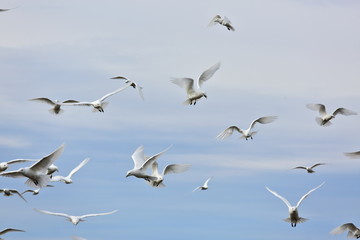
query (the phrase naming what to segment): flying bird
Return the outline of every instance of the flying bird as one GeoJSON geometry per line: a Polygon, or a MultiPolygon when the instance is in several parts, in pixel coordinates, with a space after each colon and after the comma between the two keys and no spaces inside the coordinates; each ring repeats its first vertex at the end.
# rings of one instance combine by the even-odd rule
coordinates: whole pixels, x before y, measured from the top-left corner
{"type": "Polygon", "coordinates": [[[165,187],[165,184],[163,184],[164,176],[171,173],[181,173],[186,171],[192,166],[189,164],[171,164],[166,166],[163,170],[161,174],[159,173],[158,169],[158,165],[157,161],[154,161],[151,166],[152,168],[152,174],[151,176],[156,178],[156,180],[150,180],[149,183],[151,186],[156,187],[165,187]]]}
{"type": "Polygon", "coordinates": [[[53,114],[59,114],[63,112],[63,111],[61,108],[61,106],[72,106],[72,103],[78,103],[78,101],[74,100],[68,100],[61,102],[57,100],[51,100],[47,98],[32,98],[34,99],[29,99],[29,101],[37,101],[41,102],[46,103],[53,106],[53,108],[49,109],[49,112],[53,114]]]}
{"type": "Polygon", "coordinates": [[[107,98],[111,96],[124,90],[130,86],[131,86],[132,82],[130,80],[129,83],[123,87],[119,88],[112,92],[111,92],[96,100],[91,102],[82,102],[72,103],[72,105],[77,106],[92,106],[94,112],[98,111],[100,112],[104,112],[104,108],[107,106],[108,102],[104,102],[107,98]]]}
{"type": "Polygon", "coordinates": [[[52,153],[42,158],[32,165],[33,166],[21,168],[19,170],[13,171],[4,172],[0,173],[0,176],[11,177],[15,178],[24,177],[29,178],[26,182],[27,185],[31,187],[37,188],[41,188],[46,186],[50,180],[50,176],[46,174],[48,168],[62,153],[64,149],[64,144],[61,145],[61,146],[52,153]]]}
{"type": "Polygon", "coordinates": [[[350,238],[354,238],[359,239],[360,237],[360,229],[356,227],[353,223],[348,223],[341,225],[333,229],[330,233],[333,234],[340,234],[347,230],[349,231],[347,237],[350,238]]]}
{"type": "Polygon", "coordinates": [[[11,160],[6,162],[1,162],[0,165],[0,172],[2,172],[8,169],[9,165],[17,163],[27,162],[34,161],[36,160],[22,159],[13,159],[15,160],[11,160]]]}
{"type": "Polygon", "coordinates": [[[231,126],[227,128],[219,134],[218,135],[216,138],[220,140],[226,139],[227,138],[232,135],[234,131],[238,131],[243,136],[240,138],[246,138],[244,139],[248,140],[248,138],[253,139],[253,135],[257,133],[257,131],[251,131],[253,127],[254,127],[256,123],[265,124],[271,123],[272,122],[277,119],[277,116],[268,116],[266,117],[261,117],[253,121],[250,125],[248,129],[244,130],[236,126],[231,126]]]}
{"type": "Polygon", "coordinates": [[[310,167],[299,166],[292,169],[303,169],[307,170],[308,173],[312,173],[316,172],[312,169],[314,168],[321,165],[325,165],[325,163],[319,163],[315,164],[310,167]]]}
{"type": "Polygon", "coordinates": [[[13,196],[13,194],[17,194],[20,197],[26,202],[27,202],[25,198],[23,197],[21,193],[20,193],[15,189],[8,189],[4,188],[6,189],[0,189],[0,193],[3,193],[4,196],[13,196]]]}
{"type": "Polygon", "coordinates": [[[316,190],[321,187],[324,183],[324,182],[317,187],[313,189],[312,189],[303,196],[301,198],[298,202],[296,206],[292,206],[287,199],[286,199],[274,191],[270,190],[267,186],[266,188],[267,190],[280,199],[287,205],[289,213],[289,218],[284,219],[284,221],[289,222],[290,222],[292,227],[296,227],[297,223],[301,223],[307,221],[307,219],[305,218],[300,217],[298,212],[298,208],[302,202],[302,201],[308,197],[310,193],[316,190]]]}
{"type": "Polygon", "coordinates": [[[235,31],[235,29],[231,24],[231,22],[226,16],[222,19],[220,15],[217,15],[210,21],[209,26],[212,26],[216,24],[220,24],[226,27],[227,27],[228,30],[235,31]]]}
{"type": "Polygon", "coordinates": [[[47,174],[48,175],[52,175],[54,173],[59,171],[57,166],[53,164],[51,164],[47,169],[46,175],[47,174]]]}
{"type": "Polygon", "coordinates": [[[345,155],[351,158],[356,158],[354,159],[359,158],[360,158],[360,151],[355,151],[357,152],[348,152],[344,153],[345,155]]]}
{"type": "Polygon", "coordinates": [[[201,89],[202,84],[206,81],[209,80],[220,67],[221,63],[219,62],[214,65],[202,73],[199,78],[195,83],[194,79],[190,78],[176,78],[172,79],[172,82],[177,85],[185,89],[187,93],[187,97],[188,99],[183,103],[186,105],[195,105],[197,101],[203,97],[207,98],[207,94],[203,91],[201,89]]]}
{"type": "Polygon", "coordinates": [[[119,210],[116,210],[109,212],[104,213],[88,214],[80,216],[74,216],[63,213],[57,213],[44,210],[36,209],[34,209],[35,211],[46,214],[51,215],[65,217],[67,221],[71,222],[75,225],[76,225],[80,222],[86,221],[84,219],[84,218],[91,217],[106,215],[109,215],[114,213],[118,211],[119,210]]]}
{"type": "Polygon", "coordinates": [[[126,175],[126,177],[132,176],[145,179],[147,181],[156,181],[158,177],[156,177],[149,175],[145,172],[149,166],[150,167],[164,152],[166,152],[171,146],[161,152],[154,155],[150,157],[146,157],[144,154],[144,148],[143,146],[139,146],[134,152],[131,157],[132,157],[134,163],[134,167],[133,169],[128,171],[126,175]]]}
{"type": "Polygon", "coordinates": [[[58,181],[62,181],[67,184],[70,184],[74,181],[71,179],[73,175],[83,167],[90,159],[91,158],[86,158],[76,167],[68,174],[69,175],[65,177],[63,176],[59,176],[61,175],[51,177],[51,181],[54,182],[58,181]]]}
{"type": "Polygon", "coordinates": [[[197,190],[207,190],[208,189],[208,185],[209,181],[213,178],[211,177],[207,179],[203,185],[198,187],[193,190],[193,192],[197,190]]]}
{"type": "Polygon", "coordinates": [[[131,82],[130,86],[137,90],[139,94],[142,99],[143,100],[144,100],[144,96],[142,91],[143,87],[139,86],[138,84],[133,81],[131,81],[125,77],[119,76],[117,76],[110,79],[121,79],[125,80],[125,83],[129,83],[131,82]]]}
{"type": "MultiPolygon", "coordinates": [[[[29,192],[33,194],[34,195],[38,195],[40,191],[41,188],[36,188],[38,189],[30,189],[26,190],[21,193],[22,194],[29,192]]],[[[52,185],[46,185],[46,187],[55,187],[52,185]]]]}
{"type": "Polygon", "coordinates": [[[305,106],[311,110],[318,111],[320,115],[320,117],[316,117],[315,119],[317,123],[321,126],[330,126],[332,123],[329,121],[332,120],[337,114],[341,114],[346,116],[353,115],[357,115],[357,113],[355,112],[342,107],[335,110],[332,114],[328,114],[326,111],[325,105],[321,104],[308,104],[305,106]]]}
{"type": "Polygon", "coordinates": [[[6,228],[8,229],[5,229],[1,231],[0,230],[0,235],[3,235],[9,232],[26,232],[23,230],[10,228],[6,228]]]}

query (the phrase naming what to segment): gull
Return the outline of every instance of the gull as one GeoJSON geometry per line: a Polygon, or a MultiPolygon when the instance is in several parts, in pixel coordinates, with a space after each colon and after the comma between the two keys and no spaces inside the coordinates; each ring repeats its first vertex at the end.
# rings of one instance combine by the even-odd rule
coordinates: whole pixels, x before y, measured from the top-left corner
{"type": "Polygon", "coordinates": [[[49,175],[51,175],[55,172],[59,171],[57,166],[53,164],[51,164],[47,169],[47,170],[46,174],[49,175]]]}
{"type": "Polygon", "coordinates": [[[76,167],[68,174],[69,175],[65,177],[63,176],[53,176],[51,179],[51,181],[55,182],[56,181],[62,181],[67,184],[70,184],[74,181],[71,179],[73,175],[83,167],[90,159],[91,158],[86,158],[76,167]]]}
{"type": "Polygon", "coordinates": [[[33,161],[35,160],[21,159],[13,159],[15,160],[11,160],[6,162],[1,162],[0,165],[0,172],[2,172],[8,169],[9,165],[17,163],[19,163],[33,161]]]}
{"type": "MultiPolygon", "coordinates": [[[[25,190],[25,191],[20,194],[23,194],[27,192],[30,192],[34,195],[38,195],[40,191],[41,188],[38,188],[34,190],[32,189],[25,190]]],[[[55,187],[52,185],[46,185],[46,187],[55,187]]]]}
{"type": "Polygon", "coordinates": [[[313,189],[312,189],[304,195],[301,198],[298,202],[296,206],[291,206],[291,205],[288,200],[281,196],[277,193],[276,192],[271,190],[267,187],[265,188],[274,195],[279,198],[287,205],[289,213],[289,218],[284,219],[284,221],[289,222],[290,222],[292,227],[296,227],[297,223],[301,223],[307,221],[307,219],[305,218],[299,217],[298,210],[298,208],[302,202],[302,201],[308,197],[310,193],[316,190],[321,187],[324,183],[324,182],[317,187],[313,189]]]}
{"type": "Polygon", "coordinates": [[[92,106],[94,112],[98,111],[100,112],[104,112],[104,108],[107,106],[108,102],[104,102],[107,98],[111,96],[124,90],[130,86],[131,86],[132,82],[130,80],[129,83],[123,87],[117,89],[112,92],[111,92],[96,100],[91,102],[80,102],[74,103],[71,105],[80,106],[92,106]]]}
{"type": "MultiPolygon", "coordinates": [[[[3,235],[9,232],[26,232],[23,230],[10,228],[6,228],[8,229],[5,229],[1,231],[0,230],[0,235],[3,235]]],[[[1,237],[0,239],[2,239],[1,237]]]]}
{"type": "Polygon", "coordinates": [[[321,104],[307,104],[306,107],[312,110],[317,111],[319,112],[320,116],[315,118],[316,122],[321,126],[330,126],[332,123],[329,121],[332,119],[338,114],[341,114],[346,116],[353,115],[357,115],[357,113],[355,112],[342,107],[337,109],[331,114],[327,114],[326,110],[325,105],[321,104]]]}
{"type": "Polygon", "coordinates": [[[349,230],[347,237],[350,238],[355,238],[359,239],[360,237],[360,229],[356,227],[353,223],[347,223],[342,225],[341,225],[333,229],[330,233],[333,234],[340,234],[345,231],[348,230],[349,230]]]}
{"type": "Polygon", "coordinates": [[[156,180],[150,180],[149,183],[151,186],[156,187],[165,187],[165,184],[163,184],[164,176],[170,173],[181,173],[186,171],[192,166],[189,164],[171,164],[166,166],[163,170],[162,174],[159,174],[157,161],[154,161],[151,166],[152,166],[152,177],[156,177],[156,180]]]}
{"type": "Polygon", "coordinates": [[[351,158],[360,158],[360,151],[355,151],[357,152],[348,152],[344,153],[345,155],[351,158]]]}
{"type": "Polygon", "coordinates": [[[53,114],[58,114],[63,112],[63,110],[61,108],[61,106],[71,106],[72,103],[78,103],[78,101],[74,100],[68,100],[61,102],[57,100],[51,100],[47,98],[32,98],[34,99],[29,99],[29,101],[37,101],[46,103],[53,106],[53,108],[49,109],[49,112],[53,114]]]}
{"type": "Polygon", "coordinates": [[[199,78],[196,82],[196,90],[194,84],[194,79],[190,78],[176,78],[172,79],[172,82],[177,85],[183,88],[186,90],[188,99],[183,103],[186,105],[195,105],[198,99],[202,98],[203,97],[207,98],[207,94],[200,89],[200,88],[204,82],[210,79],[213,75],[220,67],[221,63],[219,62],[214,65],[202,73],[199,78]]]}
{"type": "Polygon", "coordinates": [[[220,15],[217,15],[210,21],[209,26],[212,26],[218,23],[219,24],[224,25],[230,32],[230,30],[235,31],[235,28],[232,26],[230,21],[226,16],[222,19],[220,15]]]}
{"type": "Polygon", "coordinates": [[[33,166],[21,168],[15,171],[4,172],[0,173],[0,176],[19,178],[20,177],[25,177],[29,179],[26,182],[27,185],[31,187],[40,188],[45,187],[50,180],[50,176],[46,175],[47,169],[62,153],[64,149],[64,144],[61,145],[61,146],[52,153],[42,158],[32,165],[33,166]]]}
{"type": "Polygon", "coordinates": [[[132,176],[145,179],[147,181],[156,181],[158,177],[156,177],[149,175],[145,172],[149,166],[151,166],[162,154],[168,150],[171,146],[161,152],[154,155],[150,157],[146,157],[144,154],[144,148],[143,146],[139,146],[134,152],[131,157],[132,157],[134,163],[134,167],[133,169],[128,171],[126,175],[126,177],[132,176]]]}
{"type": "Polygon", "coordinates": [[[303,169],[307,170],[308,173],[312,173],[316,172],[312,169],[314,168],[321,165],[325,165],[325,163],[319,163],[315,164],[310,167],[299,166],[292,169],[303,169]]]}
{"type": "Polygon", "coordinates": [[[13,194],[17,194],[20,197],[26,202],[27,202],[25,198],[23,197],[21,193],[20,193],[15,189],[8,189],[4,188],[6,189],[0,189],[0,193],[3,193],[4,196],[13,196],[13,194]]]}
{"type": "Polygon", "coordinates": [[[198,187],[193,190],[193,192],[197,190],[207,190],[208,188],[208,182],[213,178],[211,177],[207,179],[203,185],[198,187]]]}
{"type": "Polygon", "coordinates": [[[243,136],[240,138],[246,138],[244,139],[248,140],[248,138],[253,139],[253,135],[257,133],[257,131],[251,131],[251,130],[255,125],[256,123],[267,124],[272,122],[277,119],[277,116],[268,116],[266,117],[261,117],[257,119],[254,120],[250,125],[248,129],[244,130],[236,126],[231,126],[227,128],[219,134],[216,138],[222,140],[232,135],[234,131],[235,130],[239,132],[243,136]]]}
{"type": "Polygon", "coordinates": [[[37,209],[33,209],[38,212],[50,215],[65,217],[67,221],[71,222],[75,225],[76,225],[80,222],[86,221],[84,219],[84,218],[91,217],[106,215],[112,214],[118,211],[119,210],[116,210],[109,212],[104,213],[88,214],[83,215],[79,216],[74,216],[63,213],[57,213],[44,210],[37,209]]]}
{"type": "Polygon", "coordinates": [[[139,94],[142,99],[143,100],[144,100],[144,96],[142,91],[143,87],[140,86],[136,83],[132,81],[131,81],[125,77],[119,76],[117,76],[110,79],[121,79],[125,80],[125,83],[129,83],[131,82],[130,86],[134,88],[135,89],[137,89],[139,94]]]}

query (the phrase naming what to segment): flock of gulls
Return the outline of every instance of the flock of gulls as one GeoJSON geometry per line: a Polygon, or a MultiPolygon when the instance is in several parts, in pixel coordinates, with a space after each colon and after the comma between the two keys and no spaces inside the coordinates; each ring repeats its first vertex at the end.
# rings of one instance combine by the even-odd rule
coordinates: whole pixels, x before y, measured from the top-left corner
{"type": "MultiPolygon", "coordinates": [[[[0,192],[6,197],[16,195],[26,202],[24,194],[28,192],[34,195],[38,195],[41,189],[48,187],[55,187],[49,183],[60,182],[70,185],[73,181],[73,175],[86,165],[91,158],[86,158],[82,161],[66,176],[56,175],[58,168],[54,163],[64,151],[64,143],[51,153],[39,159],[16,159],[0,163],[0,176],[15,178],[26,178],[25,184],[31,188],[21,192],[15,189],[0,189],[0,192]],[[19,163],[32,163],[30,166],[24,167],[17,170],[7,171],[9,167],[19,163]]],[[[170,164],[165,166],[163,170],[159,173],[158,164],[158,160],[171,146],[156,154],[151,156],[145,155],[143,146],[139,146],[133,153],[131,157],[135,166],[126,173],[126,177],[132,176],[141,179],[153,187],[165,187],[164,180],[165,175],[173,173],[182,173],[190,169],[191,164],[170,164]]],[[[123,76],[117,76],[110,79],[119,79],[125,81],[125,86],[119,88],[93,101],[80,101],[71,99],[62,101],[54,100],[44,97],[34,98],[28,100],[46,103],[53,107],[48,111],[53,114],[59,114],[63,112],[63,107],[87,106],[92,108],[94,112],[103,112],[108,103],[106,100],[112,96],[121,92],[130,87],[136,89],[140,97],[144,100],[143,88],[133,81],[123,76]]],[[[219,62],[204,71],[195,81],[193,78],[173,78],[171,82],[186,90],[186,99],[182,104],[189,105],[196,105],[201,98],[207,98],[207,93],[202,90],[202,85],[207,81],[219,70],[221,63],[219,62]]],[[[235,131],[240,134],[242,139],[249,140],[258,132],[253,130],[256,124],[269,124],[276,120],[278,116],[264,116],[253,120],[247,129],[242,129],[237,126],[229,126],[217,135],[215,139],[223,140],[231,136],[235,131]]],[[[296,227],[298,223],[304,223],[307,219],[299,216],[298,208],[305,199],[313,192],[323,186],[324,182],[304,194],[295,206],[291,205],[288,200],[276,192],[266,186],[265,188],[272,194],[284,202],[288,208],[289,217],[283,220],[290,223],[292,227],[296,227]]],[[[341,107],[336,109],[332,114],[328,114],[324,104],[307,104],[306,107],[319,113],[319,116],[315,118],[316,122],[323,127],[332,125],[332,121],[338,114],[346,116],[358,114],[351,110],[341,107]]],[[[62,217],[76,226],[86,218],[115,214],[119,210],[113,210],[109,212],[86,214],[79,216],[75,216],[64,213],[51,212],[46,210],[36,209],[33,210],[43,214],[62,217]]],[[[330,234],[338,234],[348,231],[348,238],[360,238],[360,229],[356,227],[353,223],[345,223],[333,229],[330,234]]],[[[222,18],[219,14],[210,21],[209,26],[213,26],[217,24],[222,25],[230,31],[236,31],[227,17],[222,18]]],[[[309,167],[301,166],[294,167],[294,169],[303,169],[310,173],[314,173],[314,168],[327,163],[316,163],[309,167]]],[[[196,187],[193,191],[202,190],[206,190],[210,187],[208,185],[212,177],[210,177],[200,186],[196,187]]],[[[0,236],[10,232],[25,232],[24,230],[12,228],[6,228],[0,232],[0,236]]],[[[353,158],[360,158],[360,151],[354,152],[343,153],[347,156],[353,158]]],[[[72,240],[85,240],[85,238],[73,236],[72,240]]],[[[1,13],[12,9],[0,9],[1,13]]]]}

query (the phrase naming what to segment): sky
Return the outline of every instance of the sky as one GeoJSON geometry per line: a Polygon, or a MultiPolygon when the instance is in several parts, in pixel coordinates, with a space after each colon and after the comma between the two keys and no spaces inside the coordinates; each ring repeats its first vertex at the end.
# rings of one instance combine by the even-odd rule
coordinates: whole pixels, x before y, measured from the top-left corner
{"type": "MultiPolygon", "coordinates": [[[[337,116],[330,127],[321,127],[314,121],[318,113],[304,107],[310,103],[324,103],[329,113],[341,106],[360,113],[360,67],[360,2],[355,0],[278,0],[170,1],[160,0],[104,1],[0,0],[0,8],[15,8],[0,14],[0,110],[0,142],[1,162],[19,158],[40,159],[65,143],[65,150],[56,162],[60,175],[66,175],[86,157],[91,161],[73,176],[73,184],[53,183],[54,187],[42,189],[38,196],[24,194],[28,203],[17,197],[0,196],[1,207],[0,228],[22,228],[26,233],[8,233],[4,238],[18,240],[65,240],[77,236],[90,240],[119,239],[138,240],[146,238],[163,240],[198,239],[256,240],[345,239],[347,234],[332,235],[328,232],[347,221],[360,225],[356,208],[360,198],[359,182],[360,160],[347,158],[343,153],[359,150],[360,116],[337,116]],[[144,180],[125,176],[127,171],[133,168],[132,153],[142,144],[148,156],[172,147],[157,160],[160,168],[173,163],[193,165],[187,172],[165,176],[165,188],[152,188],[144,180]],[[105,113],[95,112],[89,107],[64,107],[63,114],[55,115],[48,113],[49,105],[27,100],[39,97],[62,100],[93,101],[124,85],[123,81],[109,79],[120,74],[143,86],[144,102],[132,87],[110,97],[105,113]],[[186,92],[171,82],[171,78],[182,77],[198,78],[202,72],[220,61],[222,67],[202,86],[209,96],[191,107],[182,104],[186,99],[186,92]],[[278,116],[278,120],[266,125],[257,124],[254,139],[246,141],[236,134],[221,142],[214,137],[230,125],[247,128],[252,120],[263,116],[278,116]],[[299,216],[310,219],[294,228],[282,220],[288,217],[287,205],[266,190],[266,186],[288,199],[294,206],[303,194],[325,181],[324,185],[309,196],[299,208],[299,216]],[[59,217],[37,213],[34,208],[77,215],[118,210],[115,214],[90,218],[76,226],[59,217]],[[220,25],[209,27],[208,23],[217,14],[228,17],[236,30],[232,32],[220,25]],[[327,164],[316,168],[314,174],[292,169],[298,165],[308,166],[320,162],[327,164]],[[212,175],[208,190],[191,192],[212,175]]],[[[28,189],[23,178],[3,178],[0,188],[15,188],[21,191],[28,189]]],[[[30,164],[24,163],[11,166],[8,170],[15,170],[30,164]]]]}

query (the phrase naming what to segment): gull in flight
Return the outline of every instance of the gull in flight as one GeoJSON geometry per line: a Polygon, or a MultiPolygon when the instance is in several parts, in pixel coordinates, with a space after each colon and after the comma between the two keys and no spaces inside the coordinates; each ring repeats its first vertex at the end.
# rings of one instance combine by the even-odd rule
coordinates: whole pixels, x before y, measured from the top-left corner
{"type": "Polygon", "coordinates": [[[46,175],[47,173],[47,175],[51,175],[55,172],[58,172],[59,171],[57,166],[53,164],[51,164],[47,169],[46,175]]]}
{"type": "Polygon", "coordinates": [[[197,190],[207,190],[208,188],[208,182],[213,178],[211,177],[207,179],[203,185],[198,187],[193,190],[193,192],[197,190]]]}
{"type": "Polygon", "coordinates": [[[360,237],[360,229],[356,227],[353,223],[348,223],[341,225],[333,229],[330,233],[333,234],[340,234],[347,230],[349,231],[347,237],[350,238],[354,238],[359,239],[360,237]]]}
{"type": "Polygon", "coordinates": [[[292,227],[296,227],[297,223],[301,223],[307,221],[307,219],[305,218],[300,217],[298,213],[298,208],[302,202],[302,201],[308,197],[310,193],[316,190],[321,187],[324,183],[324,182],[317,187],[313,189],[312,189],[303,196],[301,198],[298,202],[296,206],[292,206],[287,199],[286,199],[274,191],[270,190],[267,186],[266,188],[267,190],[280,199],[287,205],[289,213],[289,218],[284,219],[284,221],[289,222],[290,222],[292,227]]]}
{"type": "Polygon", "coordinates": [[[266,117],[261,117],[253,121],[250,125],[248,129],[244,130],[236,126],[231,126],[227,128],[219,134],[216,138],[222,140],[226,138],[227,138],[233,134],[234,130],[238,131],[243,136],[240,138],[246,138],[244,139],[248,140],[248,138],[253,139],[253,135],[257,133],[257,131],[251,131],[251,130],[255,125],[256,123],[267,124],[272,122],[277,119],[277,116],[268,116],[266,117]]]}
{"type": "Polygon", "coordinates": [[[41,102],[46,103],[53,106],[53,108],[49,109],[49,112],[53,114],[58,114],[63,112],[63,110],[61,108],[61,106],[71,106],[73,102],[74,103],[78,103],[78,101],[74,100],[68,100],[61,102],[57,100],[54,100],[54,101],[47,98],[36,98],[32,99],[29,99],[29,101],[37,101],[41,102]]]}
{"type": "Polygon", "coordinates": [[[140,86],[136,83],[132,81],[131,81],[125,77],[119,76],[117,76],[110,79],[121,79],[125,80],[125,83],[129,83],[131,82],[130,86],[137,90],[139,94],[142,99],[143,100],[144,100],[144,96],[142,91],[143,87],[140,86]]]}
{"type": "MultiPolygon", "coordinates": [[[[25,190],[25,191],[20,194],[23,194],[27,192],[30,192],[34,195],[38,195],[40,191],[41,188],[38,188],[34,190],[32,189],[25,190]]],[[[46,185],[46,187],[55,187],[52,185],[46,185]]]]}
{"type": "Polygon", "coordinates": [[[218,23],[219,24],[223,25],[223,26],[227,27],[228,30],[231,31],[229,30],[235,31],[235,29],[231,24],[231,22],[226,16],[222,19],[220,15],[216,15],[210,22],[208,26],[212,26],[218,23]]]}
{"type": "Polygon", "coordinates": [[[17,163],[19,163],[33,161],[35,160],[21,159],[13,159],[15,160],[11,160],[7,162],[1,162],[0,165],[0,172],[2,172],[8,169],[9,165],[17,163]]]}
{"type": "Polygon", "coordinates": [[[303,169],[307,170],[308,173],[312,173],[316,172],[312,169],[314,168],[321,165],[325,165],[325,163],[319,163],[315,164],[310,167],[299,166],[292,169],[303,169]]]}
{"type": "Polygon", "coordinates": [[[24,177],[28,178],[29,179],[25,182],[28,186],[36,188],[40,188],[45,187],[50,180],[50,176],[46,174],[48,168],[62,153],[64,149],[64,144],[61,145],[61,146],[52,153],[46,156],[39,160],[31,166],[29,167],[20,168],[19,170],[13,171],[4,172],[0,173],[0,176],[11,177],[15,178],[24,177]]]}
{"type": "Polygon", "coordinates": [[[26,202],[27,202],[25,198],[23,197],[21,193],[20,193],[15,189],[8,189],[4,188],[6,189],[0,189],[0,193],[3,193],[4,196],[13,196],[13,194],[17,194],[20,197],[26,202]]]}
{"type": "Polygon", "coordinates": [[[166,149],[165,150],[150,157],[146,157],[144,154],[144,148],[143,146],[139,146],[134,152],[131,157],[132,157],[134,163],[134,167],[133,169],[128,171],[125,177],[134,176],[138,178],[142,178],[146,180],[147,181],[155,181],[159,178],[149,175],[145,172],[149,166],[151,166],[162,154],[168,150],[171,146],[166,149]]]}
{"type": "Polygon", "coordinates": [[[164,176],[171,173],[181,173],[186,171],[192,166],[189,164],[171,164],[166,166],[163,170],[162,174],[159,174],[157,161],[154,161],[151,166],[152,166],[152,174],[151,176],[156,178],[156,180],[150,180],[149,183],[151,186],[156,187],[165,187],[165,184],[163,184],[164,176]]]}
{"type": "Polygon", "coordinates": [[[346,116],[353,115],[357,115],[357,113],[355,112],[342,107],[337,109],[331,114],[327,114],[326,110],[325,105],[321,104],[307,104],[306,107],[312,110],[317,111],[319,112],[320,116],[315,118],[316,122],[321,126],[329,126],[333,123],[329,122],[338,114],[341,114],[346,116]]]}
{"type": "Polygon", "coordinates": [[[130,81],[129,80],[128,84],[123,87],[119,88],[112,92],[105,95],[99,99],[96,100],[91,102],[80,102],[74,103],[71,105],[80,106],[92,106],[94,112],[98,111],[100,112],[104,112],[104,108],[107,106],[108,102],[104,102],[107,98],[111,96],[124,90],[130,86],[131,86],[132,82],[130,81]]]}
{"type": "Polygon", "coordinates": [[[203,97],[207,98],[207,94],[200,89],[203,83],[211,78],[216,71],[220,68],[221,63],[219,62],[214,65],[202,73],[199,78],[196,82],[196,90],[195,87],[195,83],[194,79],[190,78],[176,78],[172,79],[172,82],[177,85],[185,89],[187,93],[187,97],[188,99],[183,103],[186,105],[195,105],[198,99],[202,98],[203,97]]]}
{"type": "Polygon", "coordinates": [[[76,167],[70,172],[68,176],[64,177],[65,176],[53,176],[51,179],[52,182],[61,181],[62,181],[67,184],[70,184],[74,181],[71,179],[73,175],[83,167],[90,159],[91,158],[86,158],[76,167]]]}
{"type": "Polygon", "coordinates": [[[355,151],[357,152],[348,152],[344,153],[345,155],[351,158],[360,158],[360,151],[355,151]]]}
{"type": "MultiPolygon", "coordinates": [[[[1,231],[0,230],[0,235],[3,235],[9,232],[26,232],[23,230],[10,228],[6,228],[8,229],[5,229],[1,231]]],[[[1,237],[0,240],[2,239],[1,237]]]]}
{"type": "Polygon", "coordinates": [[[80,222],[86,221],[84,219],[84,218],[91,217],[106,215],[112,214],[118,211],[119,210],[110,211],[112,212],[101,213],[91,214],[87,214],[80,216],[74,216],[63,213],[57,213],[44,210],[37,209],[33,209],[38,212],[50,215],[65,217],[67,221],[71,222],[75,225],[76,225],[80,222]]]}

